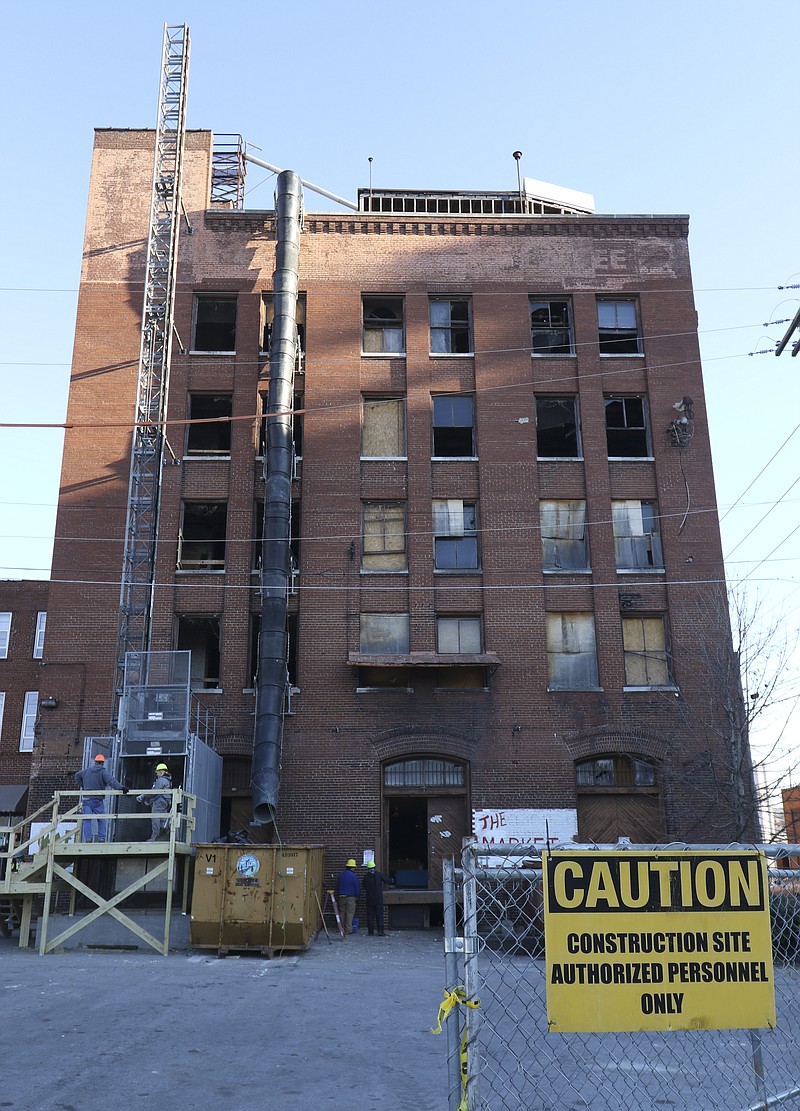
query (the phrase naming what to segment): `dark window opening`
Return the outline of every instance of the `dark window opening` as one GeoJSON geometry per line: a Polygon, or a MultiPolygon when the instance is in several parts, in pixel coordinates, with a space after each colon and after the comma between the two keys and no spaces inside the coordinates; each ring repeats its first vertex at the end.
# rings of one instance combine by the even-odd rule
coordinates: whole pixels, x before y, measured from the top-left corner
{"type": "MultiPolygon", "coordinates": [[[[304,417],[304,394],[296,393],[293,398],[293,410],[291,418],[292,430],[293,459],[294,463],[292,477],[299,477],[298,461],[302,461],[303,447],[304,417]]],[[[259,458],[265,456],[267,451],[267,432],[269,419],[267,415],[268,395],[260,395],[260,402],[261,416],[258,449],[259,458]]]]}
{"type": "Polygon", "coordinates": [[[473,458],[475,454],[474,431],[474,403],[472,397],[464,395],[439,395],[433,397],[433,456],[440,458],[452,457],[473,458]]]}
{"type": "Polygon", "coordinates": [[[405,350],[404,323],[404,303],[402,297],[363,297],[363,320],[362,349],[364,353],[395,354],[403,354],[405,350]]]}
{"type": "Polygon", "coordinates": [[[358,688],[364,690],[401,690],[406,691],[411,689],[411,673],[409,668],[363,666],[358,668],[358,688]]]}
{"type": "Polygon", "coordinates": [[[177,621],[177,650],[191,652],[191,664],[190,673],[192,690],[220,688],[220,622],[218,617],[178,616],[177,621]]]}
{"type": "Polygon", "coordinates": [[[235,343],[237,304],[236,294],[220,296],[214,295],[197,295],[195,301],[195,325],[192,350],[200,352],[210,352],[231,353],[235,351],[235,343]]]}
{"type": "Polygon", "coordinates": [[[423,796],[418,798],[391,798],[388,803],[388,814],[389,870],[398,887],[426,889],[428,882],[428,813],[427,798],[423,796]]]}
{"type": "MultiPolygon", "coordinates": [[[[300,523],[301,502],[294,500],[291,505],[290,528],[289,545],[290,543],[289,589],[290,593],[296,593],[296,581],[300,566],[300,550],[301,546],[300,523]]],[[[262,556],[264,517],[264,501],[259,499],[254,504],[252,540],[251,568],[253,572],[260,572],[262,564],[262,556]]]]}
{"type": "Polygon", "coordinates": [[[431,352],[435,354],[469,354],[473,350],[471,337],[470,304],[469,299],[456,299],[432,298],[430,305],[431,352]]]}
{"type": "Polygon", "coordinates": [[[536,401],[537,427],[537,455],[541,458],[577,458],[581,455],[577,409],[577,398],[552,398],[538,397],[536,401]]]}
{"type": "Polygon", "coordinates": [[[488,689],[487,668],[480,666],[472,667],[442,668],[434,669],[434,689],[443,691],[456,690],[478,690],[482,691],[488,689]]]}
{"type": "Polygon", "coordinates": [[[191,394],[189,398],[189,417],[192,422],[205,421],[210,423],[191,423],[188,427],[186,443],[186,454],[191,456],[216,455],[230,455],[231,433],[232,395],[191,394]]]}
{"type": "Polygon", "coordinates": [[[630,300],[604,300],[597,301],[599,350],[601,355],[637,355],[641,353],[639,330],[635,302],[630,300]]]}
{"type": "Polygon", "coordinates": [[[224,569],[225,561],[227,514],[227,503],[185,503],[183,507],[183,517],[182,526],[179,533],[177,569],[183,571],[219,571],[224,569]]]}
{"type": "Polygon", "coordinates": [[[530,299],[531,335],[532,354],[537,355],[573,355],[573,349],[569,302],[564,300],[540,300],[530,299]]]}
{"type": "Polygon", "coordinates": [[[650,457],[645,403],[643,397],[611,397],[605,399],[605,411],[608,457],[650,457]]]}

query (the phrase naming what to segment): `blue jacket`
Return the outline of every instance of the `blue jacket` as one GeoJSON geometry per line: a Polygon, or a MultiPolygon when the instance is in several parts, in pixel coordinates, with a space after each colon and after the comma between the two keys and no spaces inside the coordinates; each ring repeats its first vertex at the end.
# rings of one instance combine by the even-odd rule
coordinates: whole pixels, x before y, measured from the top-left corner
{"type": "Polygon", "coordinates": [[[77,772],[75,778],[81,789],[87,792],[92,791],[103,791],[109,789],[123,790],[123,786],[103,765],[96,763],[77,772]]]}
{"type": "Polygon", "coordinates": [[[359,897],[361,893],[361,887],[359,879],[357,875],[353,870],[348,868],[339,873],[337,887],[337,894],[341,896],[348,896],[359,897]]]}

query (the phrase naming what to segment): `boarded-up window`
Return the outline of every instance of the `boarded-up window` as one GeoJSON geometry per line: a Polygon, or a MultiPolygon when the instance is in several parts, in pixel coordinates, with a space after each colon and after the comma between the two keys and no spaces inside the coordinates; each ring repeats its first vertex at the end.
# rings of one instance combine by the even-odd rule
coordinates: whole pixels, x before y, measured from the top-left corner
{"type": "Polygon", "coordinates": [[[395,458],[404,457],[406,453],[405,438],[405,408],[403,398],[365,398],[363,405],[362,439],[361,456],[369,458],[395,458]]]}
{"type": "Polygon", "coordinates": [[[664,620],[662,616],[637,616],[623,616],[622,622],[626,685],[630,687],[663,687],[672,685],[670,674],[664,620]]]}
{"type": "Polygon", "coordinates": [[[598,688],[598,681],[594,621],[592,613],[547,613],[547,620],[548,686],[551,690],[581,690],[598,688]]]}
{"type": "Polygon", "coordinates": [[[362,507],[363,532],[361,569],[368,571],[407,571],[406,535],[405,528],[405,507],[403,503],[389,502],[365,502],[362,507]]]}
{"type": "Polygon", "coordinates": [[[409,614],[360,614],[360,652],[364,654],[383,654],[406,655],[409,650],[409,614]]]}
{"type": "Polygon", "coordinates": [[[436,623],[437,643],[437,652],[444,654],[479,654],[481,650],[481,623],[479,617],[448,617],[437,617],[436,623]]]}
{"type": "Polygon", "coordinates": [[[655,507],[652,503],[635,500],[612,501],[612,517],[617,569],[663,569],[663,560],[660,539],[658,534],[655,507]]]}
{"type": "Polygon", "coordinates": [[[543,567],[545,571],[559,571],[584,570],[588,568],[586,533],[586,503],[580,499],[567,501],[540,501],[540,518],[542,545],[543,567]]]}

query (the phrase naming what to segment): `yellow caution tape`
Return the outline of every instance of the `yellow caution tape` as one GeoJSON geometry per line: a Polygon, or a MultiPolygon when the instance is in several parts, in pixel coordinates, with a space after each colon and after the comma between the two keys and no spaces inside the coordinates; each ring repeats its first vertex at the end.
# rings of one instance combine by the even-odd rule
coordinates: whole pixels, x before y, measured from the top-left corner
{"type": "MultiPolygon", "coordinates": [[[[463,1006],[473,1009],[480,1008],[480,999],[470,1001],[466,999],[466,990],[462,986],[450,991],[444,990],[444,1001],[440,1004],[436,1028],[431,1028],[431,1034],[440,1034],[442,1030],[442,1023],[456,1006],[463,1006]]],[[[467,1098],[467,1084],[468,1074],[466,1044],[466,1024],[462,1033],[459,1054],[459,1067],[462,1090],[462,1098],[457,1111],[468,1111],[467,1098]]]]}

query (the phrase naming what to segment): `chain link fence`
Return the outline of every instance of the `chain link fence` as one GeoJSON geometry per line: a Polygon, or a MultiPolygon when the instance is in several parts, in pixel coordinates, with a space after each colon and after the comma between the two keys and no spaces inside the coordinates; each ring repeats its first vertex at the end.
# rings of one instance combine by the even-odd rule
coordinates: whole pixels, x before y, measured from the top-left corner
{"type": "MultiPolygon", "coordinates": [[[[544,935],[544,900],[541,854],[536,850],[489,850],[473,841],[465,844],[460,868],[448,861],[444,876],[446,977],[445,1004],[441,1011],[448,1044],[449,1111],[618,1111],[646,1108],[686,1111],[761,1111],[780,1106],[800,1107],[800,871],[789,866],[800,864],[800,846],[761,846],[769,859],[769,893],[777,1022],[775,1029],[688,1030],[651,1032],[548,1033],[544,935]]],[[[646,846],[647,850],[713,850],[722,846],[646,846]]]]}

